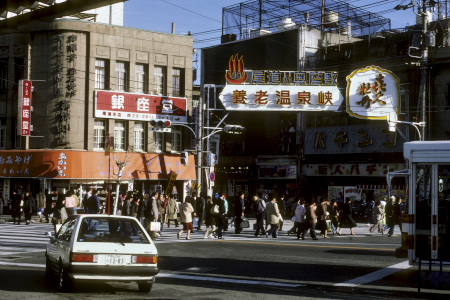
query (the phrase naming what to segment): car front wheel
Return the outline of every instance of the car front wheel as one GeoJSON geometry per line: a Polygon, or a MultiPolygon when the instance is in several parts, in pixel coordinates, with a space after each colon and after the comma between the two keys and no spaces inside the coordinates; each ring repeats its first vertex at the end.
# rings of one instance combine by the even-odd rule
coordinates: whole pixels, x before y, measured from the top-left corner
{"type": "Polygon", "coordinates": [[[139,291],[143,293],[149,293],[151,291],[153,284],[153,282],[145,281],[139,281],[141,282],[137,282],[139,291]]]}

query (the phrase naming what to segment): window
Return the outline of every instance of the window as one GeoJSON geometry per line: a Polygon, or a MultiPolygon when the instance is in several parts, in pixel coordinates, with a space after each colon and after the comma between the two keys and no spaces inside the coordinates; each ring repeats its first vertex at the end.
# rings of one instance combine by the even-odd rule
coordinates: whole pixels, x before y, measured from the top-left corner
{"type": "Polygon", "coordinates": [[[114,243],[130,243],[149,244],[150,242],[146,237],[138,223],[138,221],[133,219],[120,219],[96,217],[84,217],[79,228],[77,242],[114,243]]]}
{"type": "Polygon", "coordinates": [[[6,147],[6,134],[7,130],[6,125],[6,119],[0,119],[0,149],[5,149],[6,147]]]}
{"type": "Polygon", "coordinates": [[[166,94],[166,68],[161,66],[155,66],[154,70],[155,90],[155,94],[159,95],[163,95],[166,94]]]}
{"type": "Polygon", "coordinates": [[[106,130],[105,125],[105,121],[101,120],[95,120],[94,123],[94,143],[93,148],[96,149],[104,149],[105,147],[105,136],[106,130]]]}
{"type": "Polygon", "coordinates": [[[107,64],[106,60],[104,60],[96,59],[95,64],[95,89],[99,89],[104,90],[109,88],[107,82],[107,64]]]}
{"type": "Polygon", "coordinates": [[[18,135],[17,124],[16,126],[17,122],[18,121],[14,121],[14,128],[13,132],[14,140],[14,149],[21,149],[22,147],[22,137],[19,133],[18,135]]]}
{"type": "Polygon", "coordinates": [[[141,93],[147,93],[147,69],[148,69],[147,65],[141,64],[136,64],[136,92],[141,93]]]}
{"type": "Polygon", "coordinates": [[[154,132],[154,152],[162,152],[163,150],[163,144],[164,140],[163,137],[163,133],[161,132],[154,132]]]}
{"type": "Polygon", "coordinates": [[[117,150],[125,150],[125,122],[120,121],[116,121],[115,125],[114,126],[114,149],[117,150]]]}
{"type": "Polygon", "coordinates": [[[128,91],[128,64],[125,62],[118,61],[117,63],[116,61],[116,89],[119,91],[128,91]]]}
{"type": "Polygon", "coordinates": [[[172,95],[175,96],[181,96],[184,94],[184,90],[183,81],[184,83],[183,75],[183,71],[184,70],[175,68],[173,69],[172,70],[172,95]]]}
{"type": "Polygon", "coordinates": [[[134,150],[137,151],[144,151],[144,124],[141,122],[135,122],[134,127],[134,150]]]}
{"type": "Polygon", "coordinates": [[[177,152],[181,152],[181,132],[179,131],[172,130],[172,151],[177,152]]]}
{"type": "Polygon", "coordinates": [[[0,61],[0,91],[6,91],[8,86],[8,64],[7,60],[5,61],[0,61]]]}

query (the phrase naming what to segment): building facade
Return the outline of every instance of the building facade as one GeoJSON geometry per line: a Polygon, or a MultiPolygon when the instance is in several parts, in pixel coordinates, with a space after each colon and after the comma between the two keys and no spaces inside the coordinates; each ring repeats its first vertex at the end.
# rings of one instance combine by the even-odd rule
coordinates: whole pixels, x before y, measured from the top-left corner
{"type": "Polygon", "coordinates": [[[448,122],[443,119],[447,116],[448,89],[447,52],[448,20],[442,20],[430,23],[436,43],[427,47],[430,62],[424,65],[421,54],[424,47],[420,42],[421,24],[398,30],[376,26],[369,28],[358,27],[359,33],[356,38],[351,28],[338,25],[347,22],[346,18],[340,19],[336,18],[325,26],[320,25],[320,12],[316,16],[319,23],[297,22],[303,19],[303,14],[300,10],[298,15],[291,11],[290,15],[298,24],[280,17],[280,27],[260,27],[269,24],[263,19],[258,28],[243,35],[236,33],[225,34],[222,38],[222,44],[203,49],[203,82],[215,89],[218,96],[227,84],[226,72],[233,67],[232,58],[239,57],[243,61],[237,62],[248,75],[244,84],[252,84],[250,80],[263,80],[265,84],[273,84],[275,76],[281,71],[298,72],[337,72],[336,82],[345,100],[333,111],[303,111],[283,109],[277,111],[253,110],[249,109],[229,111],[222,105],[218,97],[209,97],[214,114],[223,115],[228,113],[227,122],[244,126],[247,130],[243,136],[220,135],[219,161],[215,168],[216,176],[215,189],[232,193],[240,190],[246,193],[254,193],[300,196],[307,199],[327,197],[342,201],[347,195],[359,200],[370,198],[378,199],[393,194],[401,197],[405,196],[406,183],[403,177],[393,177],[390,188],[385,175],[406,169],[403,153],[403,142],[424,137],[428,139],[448,139],[448,122]],[[409,124],[396,124],[395,131],[390,131],[389,124],[386,119],[370,119],[358,118],[350,113],[347,92],[349,76],[356,70],[364,69],[374,65],[392,72],[399,80],[399,91],[398,120],[406,122],[426,122],[425,130],[417,130],[409,124]],[[254,74],[263,74],[256,70],[264,70],[265,78],[256,78],[254,74]]]}
{"type": "Polygon", "coordinates": [[[192,99],[192,65],[193,37],[162,33],[78,20],[60,19],[55,21],[43,22],[37,21],[13,30],[1,31],[0,36],[0,184],[6,200],[13,190],[31,189],[35,194],[40,190],[79,188],[84,191],[90,187],[106,189],[109,182],[115,184],[120,179],[121,190],[135,189],[146,193],[166,188],[171,172],[177,175],[174,191],[182,195],[188,182],[195,179],[195,169],[181,164],[180,154],[190,143],[191,134],[185,134],[182,125],[188,122],[192,99]],[[23,85],[21,80],[29,80],[32,85],[31,123],[27,134],[22,135],[25,124],[20,121],[25,112],[23,104],[23,85]],[[161,119],[172,124],[169,128],[154,128],[149,122],[161,119]],[[121,163],[125,169],[118,169],[121,163]]]}

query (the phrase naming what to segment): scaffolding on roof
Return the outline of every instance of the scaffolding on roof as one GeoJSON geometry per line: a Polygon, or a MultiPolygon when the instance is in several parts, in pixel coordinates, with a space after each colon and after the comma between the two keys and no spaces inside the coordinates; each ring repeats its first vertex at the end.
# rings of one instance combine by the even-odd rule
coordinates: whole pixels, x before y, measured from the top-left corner
{"type": "Polygon", "coordinates": [[[240,39],[249,37],[251,31],[261,31],[270,32],[278,30],[278,26],[284,18],[291,18],[293,23],[298,25],[303,24],[308,24],[308,26],[323,31],[339,30],[339,32],[351,30],[352,36],[362,36],[371,34],[379,31],[391,29],[391,21],[376,13],[370,12],[359,7],[353,6],[345,2],[336,0],[250,0],[244,2],[229,6],[223,8],[222,15],[223,19],[222,26],[222,35],[229,34],[235,34],[240,39]]]}

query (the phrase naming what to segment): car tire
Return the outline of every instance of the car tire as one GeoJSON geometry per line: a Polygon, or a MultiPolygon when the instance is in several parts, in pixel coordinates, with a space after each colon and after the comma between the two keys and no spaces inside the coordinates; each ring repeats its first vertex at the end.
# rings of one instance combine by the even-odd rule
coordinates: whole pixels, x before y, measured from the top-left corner
{"type": "Polygon", "coordinates": [[[139,292],[144,293],[149,293],[151,291],[153,284],[153,282],[145,281],[139,281],[138,283],[137,281],[139,292]]]}
{"type": "Polygon", "coordinates": [[[45,274],[45,278],[48,279],[52,279],[54,274],[53,268],[52,268],[50,260],[47,255],[46,257],[46,261],[45,274]]]}
{"type": "Polygon", "coordinates": [[[68,292],[71,290],[72,286],[71,280],[70,279],[65,268],[64,268],[61,263],[59,270],[58,277],[58,289],[62,292],[68,292]]]}

